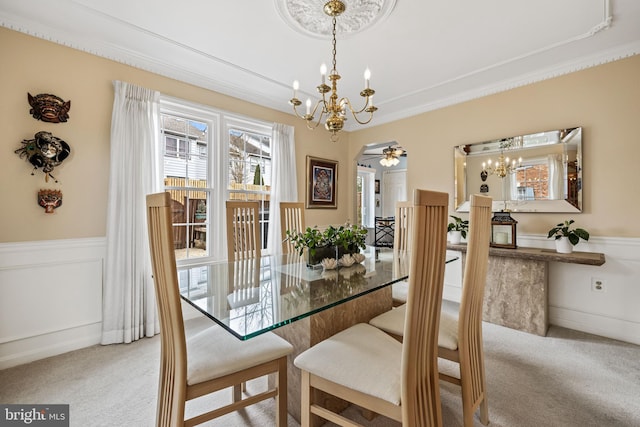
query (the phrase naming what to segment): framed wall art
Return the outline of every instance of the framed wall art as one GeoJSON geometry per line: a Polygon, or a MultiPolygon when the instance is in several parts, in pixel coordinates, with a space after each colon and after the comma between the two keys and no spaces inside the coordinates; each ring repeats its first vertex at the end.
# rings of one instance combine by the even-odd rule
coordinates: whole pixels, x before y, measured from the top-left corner
{"type": "Polygon", "coordinates": [[[306,208],[310,209],[319,208],[328,208],[337,209],[337,170],[338,162],[336,161],[307,156],[306,171],[306,208]]]}
{"type": "Polygon", "coordinates": [[[374,182],[374,193],[376,194],[380,194],[380,180],[376,179],[374,182]]]}

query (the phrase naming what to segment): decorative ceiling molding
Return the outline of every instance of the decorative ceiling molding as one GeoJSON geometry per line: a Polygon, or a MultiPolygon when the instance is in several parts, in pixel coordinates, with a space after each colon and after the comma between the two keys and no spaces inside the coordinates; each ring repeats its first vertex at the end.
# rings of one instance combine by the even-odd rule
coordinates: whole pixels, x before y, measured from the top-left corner
{"type": "MultiPolygon", "coordinates": [[[[323,12],[322,1],[314,0],[274,0],[276,8],[281,18],[286,23],[292,28],[302,34],[312,37],[324,39],[332,34],[332,19],[323,12]]],[[[393,10],[396,0],[351,0],[346,5],[346,9],[337,20],[337,35],[343,38],[356,34],[386,19],[393,10]]]]}
{"type": "MultiPolygon", "coordinates": [[[[132,36],[146,38],[165,53],[164,57],[155,56],[114,44],[102,39],[88,37],[25,17],[12,15],[7,11],[0,11],[0,25],[7,28],[91,54],[237,98],[290,114],[290,106],[282,99],[288,99],[290,92],[290,83],[271,79],[253,70],[244,68],[187,45],[104,14],[115,23],[113,31],[132,30],[132,36]],[[179,52],[183,60],[173,61],[169,53],[179,52]],[[189,67],[198,62],[199,68],[189,67]]],[[[545,54],[554,49],[560,49],[578,45],[587,39],[608,35],[625,18],[615,14],[615,22],[611,22],[611,12],[606,6],[601,21],[586,32],[579,35],[496,64],[490,65],[427,87],[387,99],[378,98],[376,104],[380,109],[376,114],[376,120],[366,127],[386,123],[516,88],[632,56],[640,54],[640,40],[555,63],[548,67],[512,73],[510,77],[492,81],[483,85],[466,84],[466,80],[472,76],[477,81],[484,75],[506,65],[511,69],[521,69],[519,62],[545,54]]],[[[344,130],[351,131],[358,129],[347,121],[344,130]]],[[[378,20],[371,21],[370,26],[382,19],[378,14],[378,20]]],[[[315,5],[319,13],[323,14],[322,8],[315,5]]],[[[278,4],[287,0],[273,0],[278,4]]]]}
{"type": "MultiPolygon", "coordinates": [[[[606,51],[576,59],[556,66],[521,75],[514,78],[502,80],[489,85],[457,93],[455,95],[443,98],[438,98],[428,102],[417,104],[408,102],[416,106],[403,108],[404,107],[393,108],[392,103],[401,103],[406,99],[399,97],[393,100],[377,104],[386,106],[388,108],[380,109],[376,118],[376,125],[392,122],[450,106],[496,94],[558,77],[634,56],[640,54],[640,42],[634,42],[629,44],[606,51]],[[392,113],[384,113],[385,110],[392,110],[392,113]]],[[[345,126],[345,130],[349,131],[358,129],[345,126]]]]}

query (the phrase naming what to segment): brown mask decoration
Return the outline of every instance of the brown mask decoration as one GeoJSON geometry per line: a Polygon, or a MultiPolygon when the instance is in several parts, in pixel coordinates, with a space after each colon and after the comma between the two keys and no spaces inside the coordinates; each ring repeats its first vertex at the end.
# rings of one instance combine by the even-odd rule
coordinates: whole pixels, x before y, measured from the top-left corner
{"type": "Polygon", "coordinates": [[[66,102],[56,95],[48,94],[40,94],[33,96],[28,92],[28,101],[31,106],[30,113],[36,119],[46,122],[55,123],[66,122],[69,118],[68,111],[69,113],[71,101],[66,101],[66,102]]]}
{"type": "Polygon", "coordinates": [[[38,204],[44,208],[45,208],[45,213],[53,213],[56,208],[62,205],[62,195],[61,191],[57,190],[49,190],[43,189],[38,192],[38,204]]]}
{"type": "Polygon", "coordinates": [[[34,167],[35,170],[41,167],[47,181],[50,176],[55,179],[51,173],[54,168],[62,163],[62,161],[68,157],[70,153],[70,147],[66,142],[54,136],[49,132],[41,131],[36,133],[34,139],[26,140],[22,141],[23,146],[14,152],[21,158],[26,158],[34,167]]]}

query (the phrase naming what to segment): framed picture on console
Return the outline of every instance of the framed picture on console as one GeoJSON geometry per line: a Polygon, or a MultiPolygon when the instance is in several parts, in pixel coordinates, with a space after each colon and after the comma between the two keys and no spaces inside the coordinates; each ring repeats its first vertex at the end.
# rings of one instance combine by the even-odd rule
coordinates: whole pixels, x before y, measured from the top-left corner
{"type": "Polygon", "coordinates": [[[319,208],[324,208],[337,209],[337,172],[338,162],[336,161],[308,156],[306,158],[306,208],[310,209],[319,208]]]}

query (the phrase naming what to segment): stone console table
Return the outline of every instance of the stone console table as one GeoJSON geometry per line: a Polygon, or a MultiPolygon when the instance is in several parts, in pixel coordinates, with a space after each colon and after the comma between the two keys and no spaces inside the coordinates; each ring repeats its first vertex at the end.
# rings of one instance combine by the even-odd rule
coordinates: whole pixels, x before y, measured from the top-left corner
{"type": "MultiPolygon", "coordinates": [[[[483,312],[483,320],[496,324],[538,335],[545,336],[548,328],[548,262],[559,262],[600,266],[605,263],[605,257],[603,253],[581,252],[574,252],[570,254],[562,254],[550,249],[521,247],[514,249],[490,248],[483,312]]],[[[467,244],[448,244],[446,249],[462,252],[462,263],[463,273],[466,260],[467,244]]]]}

